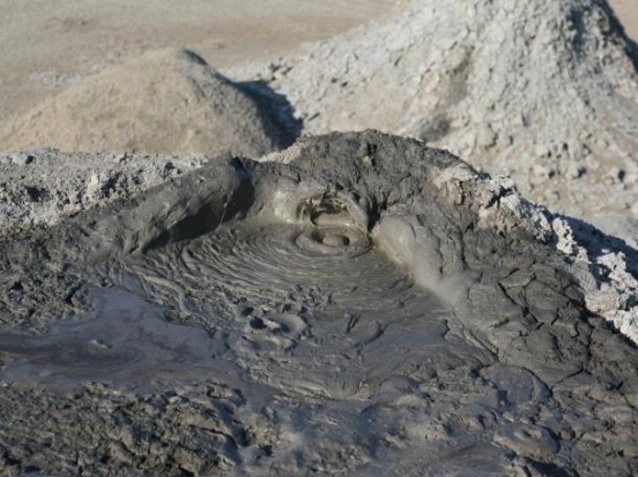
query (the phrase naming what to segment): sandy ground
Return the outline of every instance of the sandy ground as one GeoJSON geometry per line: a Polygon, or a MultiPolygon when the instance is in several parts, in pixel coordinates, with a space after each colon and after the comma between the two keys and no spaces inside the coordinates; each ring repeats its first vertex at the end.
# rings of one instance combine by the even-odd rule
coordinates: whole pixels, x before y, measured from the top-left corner
{"type": "Polygon", "coordinates": [[[255,95],[248,92],[248,88],[234,83],[209,66],[203,58],[191,50],[167,48],[152,51],[71,85],[60,94],[43,102],[26,115],[11,118],[0,126],[0,147],[15,150],[41,146],[70,151],[91,151],[136,152],[170,154],[204,153],[213,156],[228,153],[250,157],[258,157],[289,144],[282,139],[289,134],[276,124],[275,118],[259,105],[255,95]]]}
{"type": "Polygon", "coordinates": [[[63,0],[54,4],[43,0],[22,1],[16,0],[0,0],[0,101],[1,116],[23,112],[44,99],[58,93],[71,83],[125,59],[155,48],[189,46],[196,48],[215,67],[286,53],[305,42],[328,38],[373,18],[380,19],[392,9],[396,0],[330,0],[319,2],[307,0],[263,0],[256,2],[249,0],[197,0],[186,3],[161,0],[133,3],[122,0],[63,0]]]}
{"type": "Polygon", "coordinates": [[[610,0],[610,3],[616,12],[617,15],[625,27],[626,31],[634,40],[638,40],[638,0],[610,0]]]}
{"type": "MultiPolygon", "coordinates": [[[[131,3],[120,0],[97,1],[63,0],[53,5],[43,0],[22,1],[16,0],[0,0],[0,63],[3,67],[0,73],[0,113],[4,117],[24,112],[45,98],[53,96],[84,77],[152,49],[166,47],[193,46],[214,66],[222,67],[289,52],[303,43],[328,38],[370,20],[383,21],[398,0],[329,0],[318,2],[307,0],[263,0],[257,3],[246,0],[196,0],[185,4],[161,0],[131,3]]],[[[638,39],[638,2],[634,0],[610,0],[629,35],[638,39]]]]}

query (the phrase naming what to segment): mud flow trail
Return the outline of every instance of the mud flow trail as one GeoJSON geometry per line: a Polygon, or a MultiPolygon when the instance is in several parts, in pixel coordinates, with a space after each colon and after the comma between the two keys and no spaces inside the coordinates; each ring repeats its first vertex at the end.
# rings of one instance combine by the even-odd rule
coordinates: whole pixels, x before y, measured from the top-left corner
{"type": "Polygon", "coordinates": [[[636,418],[638,353],[600,318],[587,313],[577,283],[555,252],[534,238],[521,222],[496,204],[493,193],[472,182],[473,170],[454,157],[416,142],[369,132],[309,138],[269,163],[223,158],[131,199],[88,211],[0,247],[2,270],[1,349],[0,442],[5,473],[17,475],[33,467],[53,474],[131,475],[132,470],[165,475],[379,475],[503,476],[600,475],[600,470],[627,476],[636,470],[636,418]]]}

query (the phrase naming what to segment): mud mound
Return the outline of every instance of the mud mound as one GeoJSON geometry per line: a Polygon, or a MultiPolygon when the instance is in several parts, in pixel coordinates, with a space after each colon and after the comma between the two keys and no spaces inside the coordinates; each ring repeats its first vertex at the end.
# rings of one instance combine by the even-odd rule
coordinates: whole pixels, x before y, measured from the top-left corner
{"type": "Polygon", "coordinates": [[[435,2],[414,1],[382,26],[376,26],[318,45],[305,56],[270,65],[260,76],[288,97],[304,121],[305,130],[312,133],[371,128],[413,136],[450,151],[491,172],[512,175],[526,195],[557,210],[587,218],[593,212],[637,213],[638,99],[637,65],[638,49],[626,36],[605,0],[521,1],[446,0],[435,2]]]}
{"type": "Polygon", "coordinates": [[[638,467],[634,424],[638,418],[638,350],[587,308],[591,293],[585,286],[591,264],[568,260],[560,250],[575,247],[562,223],[548,224],[550,216],[520,199],[508,186],[481,175],[457,158],[414,141],[370,132],[305,139],[270,163],[223,158],[127,200],[66,219],[48,230],[34,229],[22,240],[0,242],[0,349],[3,353],[0,470],[16,474],[36,468],[48,473],[130,474],[134,470],[150,474],[299,475],[410,475],[634,475],[638,467]]]}
{"type": "Polygon", "coordinates": [[[6,120],[0,128],[0,150],[12,150],[44,146],[70,151],[128,152],[178,154],[200,153],[214,155],[230,152],[234,154],[258,156],[276,149],[280,142],[279,131],[264,111],[260,110],[255,101],[227,79],[218,73],[200,57],[188,50],[168,50],[152,53],[73,85],[58,96],[45,102],[22,117],[6,120]]]}

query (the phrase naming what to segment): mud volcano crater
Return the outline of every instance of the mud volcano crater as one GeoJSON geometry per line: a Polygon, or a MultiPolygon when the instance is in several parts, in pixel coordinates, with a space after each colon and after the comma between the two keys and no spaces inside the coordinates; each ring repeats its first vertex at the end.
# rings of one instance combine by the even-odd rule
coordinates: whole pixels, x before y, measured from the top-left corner
{"type": "Polygon", "coordinates": [[[319,475],[386,475],[413,472],[423,475],[631,475],[638,470],[638,442],[635,435],[638,399],[638,352],[603,320],[587,312],[579,286],[560,257],[511,212],[470,166],[445,152],[426,148],[421,142],[370,132],[305,138],[269,163],[226,157],[128,200],[80,214],[46,230],[38,230],[0,246],[2,294],[0,304],[3,397],[0,415],[7,424],[0,437],[6,465],[17,472],[29,463],[49,472],[78,471],[36,432],[17,423],[34,421],[44,412],[48,435],[62,436],[67,426],[63,402],[76,410],[73,425],[80,429],[115,426],[136,429],[124,452],[112,451],[118,436],[98,432],[90,443],[59,440],[83,459],[83,468],[104,475],[134,468],[149,472],[242,475],[300,475],[310,469],[319,475]],[[178,438],[184,430],[165,409],[176,388],[185,412],[199,413],[204,401],[213,421],[189,420],[187,445],[178,438]],[[159,458],[148,450],[173,438],[185,446],[186,460],[159,458]],[[94,402],[111,402],[116,389],[125,389],[133,405],[120,420],[121,407],[100,408],[94,402]]]}

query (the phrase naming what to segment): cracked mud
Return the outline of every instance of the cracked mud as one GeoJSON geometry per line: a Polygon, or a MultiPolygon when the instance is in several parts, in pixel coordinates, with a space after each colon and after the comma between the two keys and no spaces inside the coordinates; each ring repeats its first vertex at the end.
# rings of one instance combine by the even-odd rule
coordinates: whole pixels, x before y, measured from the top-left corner
{"type": "Polygon", "coordinates": [[[638,470],[638,350],[601,318],[586,311],[581,290],[561,256],[539,240],[499,203],[501,198],[460,177],[472,168],[449,154],[426,148],[419,142],[368,132],[305,139],[270,163],[222,158],[135,197],[65,219],[49,230],[36,230],[0,245],[0,351],[2,392],[0,396],[0,471],[8,476],[38,471],[59,475],[292,475],[567,476],[634,475],[638,470]]]}

